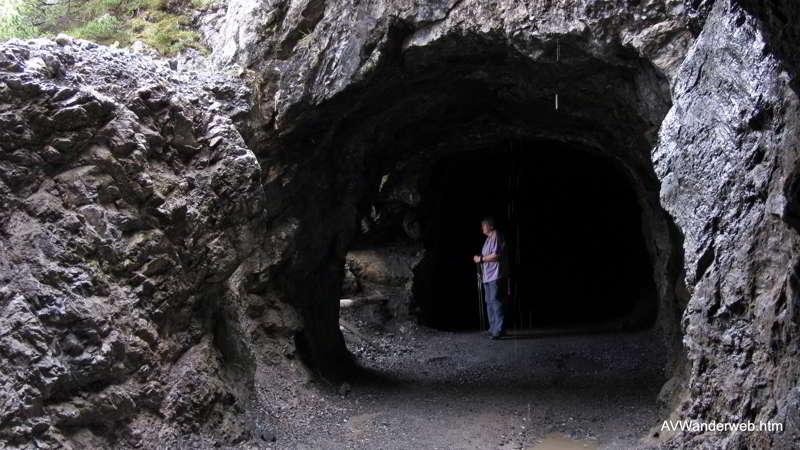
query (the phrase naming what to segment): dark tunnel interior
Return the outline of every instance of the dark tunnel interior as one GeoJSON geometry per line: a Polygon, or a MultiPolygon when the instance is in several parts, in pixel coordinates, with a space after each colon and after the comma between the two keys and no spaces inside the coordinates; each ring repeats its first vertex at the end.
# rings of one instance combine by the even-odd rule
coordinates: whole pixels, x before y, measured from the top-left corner
{"type": "Polygon", "coordinates": [[[479,252],[485,237],[480,231],[481,217],[493,215],[507,241],[510,266],[509,294],[505,303],[506,325],[510,329],[610,326],[617,328],[643,328],[651,326],[655,320],[657,300],[652,268],[641,228],[641,209],[623,171],[609,157],[554,142],[509,142],[498,148],[458,153],[439,160],[435,165],[423,199],[423,241],[432,263],[429,298],[422,302],[422,318],[429,326],[446,330],[477,330],[480,325],[476,268],[470,257],[479,252]]]}

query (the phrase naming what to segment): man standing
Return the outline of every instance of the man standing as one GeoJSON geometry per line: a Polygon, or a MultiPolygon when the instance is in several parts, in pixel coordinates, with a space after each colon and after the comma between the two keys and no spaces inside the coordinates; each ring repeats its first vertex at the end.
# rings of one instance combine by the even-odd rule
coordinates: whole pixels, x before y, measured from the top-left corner
{"type": "Polygon", "coordinates": [[[491,339],[497,339],[505,334],[503,307],[503,301],[506,289],[505,284],[507,273],[505,257],[505,241],[497,230],[493,217],[485,217],[481,223],[481,231],[487,236],[480,255],[475,255],[472,260],[482,267],[482,278],[490,327],[488,331],[491,339]]]}

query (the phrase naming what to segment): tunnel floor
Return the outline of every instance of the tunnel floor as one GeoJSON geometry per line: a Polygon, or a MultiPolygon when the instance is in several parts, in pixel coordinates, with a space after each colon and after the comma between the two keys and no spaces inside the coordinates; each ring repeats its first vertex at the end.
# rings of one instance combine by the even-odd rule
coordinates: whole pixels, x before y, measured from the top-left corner
{"type": "Polygon", "coordinates": [[[643,448],[649,443],[639,439],[651,435],[660,418],[656,401],[657,394],[664,381],[664,350],[653,332],[589,333],[536,329],[512,332],[506,339],[492,341],[473,331],[449,332],[404,323],[394,325],[379,333],[363,329],[342,328],[348,345],[364,369],[362,376],[351,384],[334,385],[321,381],[313,382],[316,394],[297,402],[296,408],[277,418],[275,448],[409,449],[418,448],[516,449],[551,448],[546,443],[554,440],[564,448],[643,448]]]}

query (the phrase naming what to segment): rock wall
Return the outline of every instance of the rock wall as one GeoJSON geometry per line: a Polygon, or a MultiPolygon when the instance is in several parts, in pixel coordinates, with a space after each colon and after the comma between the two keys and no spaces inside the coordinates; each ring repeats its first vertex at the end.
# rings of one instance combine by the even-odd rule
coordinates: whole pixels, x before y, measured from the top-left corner
{"type": "Polygon", "coordinates": [[[348,251],[346,258],[347,269],[352,275],[358,286],[358,290],[353,293],[356,297],[381,298],[385,301],[385,305],[390,318],[403,319],[412,319],[414,272],[423,256],[423,250],[417,245],[389,246],[348,251]]]}
{"type": "Polygon", "coordinates": [[[280,350],[299,326],[288,305],[270,302],[251,282],[281,245],[272,245],[264,231],[265,205],[259,164],[232,122],[249,109],[248,91],[235,79],[221,75],[177,72],[168,63],[61,37],[58,44],[46,40],[0,43],[0,309],[3,319],[0,323],[0,439],[11,448],[99,448],[159,445],[234,443],[248,440],[259,430],[254,421],[253,372],[271,356],[253,346],[267,345],[280,350]],[[269,316],[268,327],[260,326],[261,317],[269,316]]]}
{"type": "Polygon", "coordinates": [[[683,2],[678,0],[653,0],[641,2],[618,1],[596,2],[573,0],[539,0],[521,4],[500,1],[489,5],[484,2],[458,0],[385,2],[380,0],[331,2],[321,0],[273,1],[233,0],[228,3],[224,19],[214,15],[213,27],[208,34],[215,61],[220,65],[237,64],[258,70],[261,76],[259,98],[262,102],[261,112],[276,121],[274,129],[287,130],[295,114],[333,98],[337,94],[372,77],[382,58],[391,57],[396,50],[404,51],[434,43],[449,34],[468,36],[495,35],[517,46],[528,44],[541,56],[546,44],[560,37],[566,41],[577,38],[587,40],[591,52],[600,58],[615,59],[622,57],[621,47],[652,62],[667,74],[673,74],[692,39],[684,13],[683,2]]]}
{"type": "Polygon", "coordinates": [[[685,264],[691,298],[683,317],[684,341],[690,363],[688,400],[672,416],[719,422],[781,422],[785,428],[784,433],[713,433],[696,436],[685,434],[674,437],[671,444],[681,447],[728,448],[796,448],[800,443],[798,390],[798,268],[797,186],[798,166],[798,102],[791,65],[786,65],[777,51],[787,42],[770,42],[770,26],[736,2],[717,0],[673,84],[673,107],[663,123],[658,146],[652,156],[662,183],[661,200],[684,234],[685,264]]]}

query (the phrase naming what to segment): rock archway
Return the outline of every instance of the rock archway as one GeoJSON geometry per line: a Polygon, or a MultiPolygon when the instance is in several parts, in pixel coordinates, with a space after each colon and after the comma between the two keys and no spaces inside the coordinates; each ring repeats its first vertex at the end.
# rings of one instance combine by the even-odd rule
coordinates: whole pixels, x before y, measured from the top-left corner
{"type": "MultiPolygon", "coordinates": [[[[351,248],[413,248],[424,251],[425,232],[433,227],[425,190],[436,175],[436,163],[480,150],[485,154],[503,154],[511,142],[547,142],[555,159],[572,147],[594,156],[614,170],[630,192],[650,272],[642,277],[652,281],[651,314],[658,310],[657,327],[676,357],[670,361],[671,370],[676,370],[680,345],[678,322],[686,298],[681,299],[681,239],[658,202],[659,185],[650,158],[658,127],[670,105],[667,79],[651,64],[620,47],[598,49],[576,36],[565,35],[543,40],[511,40],[487,34],[443,36],[429,42],[415,42],[399,26],[389,27],[383,42],[383,57],[376,61],[372,77],[357,82],[311,110],[300,112],[291,120],[292,126],[279,138],[283,151],[261,155],[263,165],[291,173],[291,181],[279,187],[292,193],[281,214],[298,218],[296,259],[288,262],[286,273],[302,274],[287,286],[287,295],[300,304],[306,324],[301,336],[309,361],[324,372],[334,373],[342,369],[347,358],[338,329],[338,302],[346,251],[351,248]]],[[[426,296],[434,296],[430,265],[435,257],[417,259],[407,305],[395,305],[395,311],[424,314],[426,296]]],[[[521,149],[522,158],[532,157],[531,149],[521,149]]]]}

